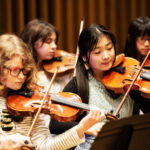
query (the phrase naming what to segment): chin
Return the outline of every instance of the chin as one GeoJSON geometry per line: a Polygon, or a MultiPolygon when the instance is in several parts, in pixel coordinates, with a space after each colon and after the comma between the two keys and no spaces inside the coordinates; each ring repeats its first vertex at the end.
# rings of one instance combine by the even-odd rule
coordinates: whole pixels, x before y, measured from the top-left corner
{"type": "Polygon", "coordinates": [[[102,70],[104,71],[107,71],[111,69],[111,66],[106,66],[105,68],[104,66],[102,70]]]}
{"type": "Polygon", "coordinates": [[[54,58],[52,57],[48,57],[43,60],[50,60],[54,58]]]}
{"type": "Polygon", "coordinates": [[[9,87],[9,89],[14,90],[20,90],[22,86],[16,86],[12,87],[9,87]]]}

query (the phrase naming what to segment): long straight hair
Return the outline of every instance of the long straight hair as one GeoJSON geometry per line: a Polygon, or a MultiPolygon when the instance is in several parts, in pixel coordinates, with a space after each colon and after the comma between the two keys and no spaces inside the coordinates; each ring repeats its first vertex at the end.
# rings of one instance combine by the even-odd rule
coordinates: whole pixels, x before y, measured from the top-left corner
{"type": "Polygon", "coordinates": [[[89,63],[89,59],[88,54],[94,49],[98,42],[99,38],[103,36],[107,36],[112,42],[115,50],[116,48],[116,40],[113,34],[103,26],[98,24],[93,24],[83,30],[80,35],[78,43],[79,49],[79,57],[77,63],[77,73],[76,71],[77,82],[78,92],[81,97],[83,101],[83,102],[88,103],[89,99],[89,87],[88,80],[89,82],[88,75],[88,71],[85,67],[85,62],[83,61],[83,57],[86,57],[87,61],[86,63],[89,63]]]}

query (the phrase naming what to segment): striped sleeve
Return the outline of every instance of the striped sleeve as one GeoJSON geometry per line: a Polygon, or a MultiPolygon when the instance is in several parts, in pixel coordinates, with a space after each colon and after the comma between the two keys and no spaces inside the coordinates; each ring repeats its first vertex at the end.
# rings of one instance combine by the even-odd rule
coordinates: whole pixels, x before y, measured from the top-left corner
{"type": "Polygon", "coordinates": [[[73,127],[73,128],[69,130],[64,133],[57,136],[53,137],[50,135],[48,127],[45,126],[45,122],[42,115],[46,115],[44,114],[40,114],[40,116],[36,124],[32,134],[32,140],[37,146],[37,150],[65,150],[75,146],[84,142],[85,141],[85,137],[81,138],[78,135],[76,131],[76,127],[73,127]]]}

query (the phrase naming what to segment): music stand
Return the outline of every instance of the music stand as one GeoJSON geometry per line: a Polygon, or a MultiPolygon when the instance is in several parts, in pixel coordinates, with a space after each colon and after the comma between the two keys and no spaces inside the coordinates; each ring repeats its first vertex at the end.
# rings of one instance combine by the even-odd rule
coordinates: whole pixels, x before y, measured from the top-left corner
{"type": "Polygon", "coordinates": [[[91,150],[150,150],[150,113],[147,113],[143,115],[138,115],[131,117],[109,122],[105,124],[101,131],[98,135],[93,144],[91,150]]]}

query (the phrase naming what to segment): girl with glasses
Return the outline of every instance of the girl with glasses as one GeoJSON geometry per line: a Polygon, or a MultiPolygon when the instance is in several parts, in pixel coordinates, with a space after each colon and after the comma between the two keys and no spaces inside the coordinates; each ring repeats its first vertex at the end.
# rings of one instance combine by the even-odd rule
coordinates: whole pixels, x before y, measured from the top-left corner
{"type": "Polygon", "coordinates": [[[128,31],[128,35],[125,46],[125,50],[124,51],[126,56],[135,58],[141,62],[142,62],[144,58],[150,49],[150,18],[149,18],[146,16],[142,17],[139,17],[132,21],[129,26],[128,31]]]}
{"type": "MultiPolygon", "coordinates": [[[[147,54],[150,49],[150,18],[146,16],[141,16],[143,17],[139,17],[132,21],[129,26],[128,31],[127,39],[125,44],[125,48],[124,50],[125,56],[131,57],[137,60],[141,63],[142,63],[147,54]]],[[[136,91],[131,91],[130,94],[135,101],[138,105],[135,110],[136,113],[139,113],[139,105],[141,109],[144,113],[145,113],[150,111],[150,103],[148,98],[146,98],[142,97],[140,92],[136,91]]],[[[148,60],[145,65],[148,66],[150,66],[149,59],[148,60]]]]}
{"type": "Polygon", "coordinates": [[[53,138],[49,132],[49,130],[45,124],[45,116],[49,119],[46,121],[50,122],[50,118],[51,117],[47,117],[47,114],[41,113],[38,118],[30,137],[26,137],[33,122],[34,116],[24,116],[20,113],[18,117],[11,114],[9,109],[7,109],[7,98],[8,94],[15,91],[16,93],[20,91],[29,90],[34,91],[37,87],[36,69],[34,61],[31,53],[27,45],[19,38],[15,35],[11,34],[4,34],[0,36],[0,107],[0,121],[1,119],[0,126],[0,149],[3,150],[22,150],[23,148],[28,149],[35,149],[42,150],[51,149],[64,150],[84,142],[85,139],[84,134],[94,125],[101,120],[104,116],[103,112],[96,107],[92,106],[89,107],[91,108],[89,114],[80,121],[79,124],[64,133],[57,136],[53,138]],[[31,144],[30,139],[34,145],[31,144]],[[24,147],[25,144],[28,147],[24,147]]]}

